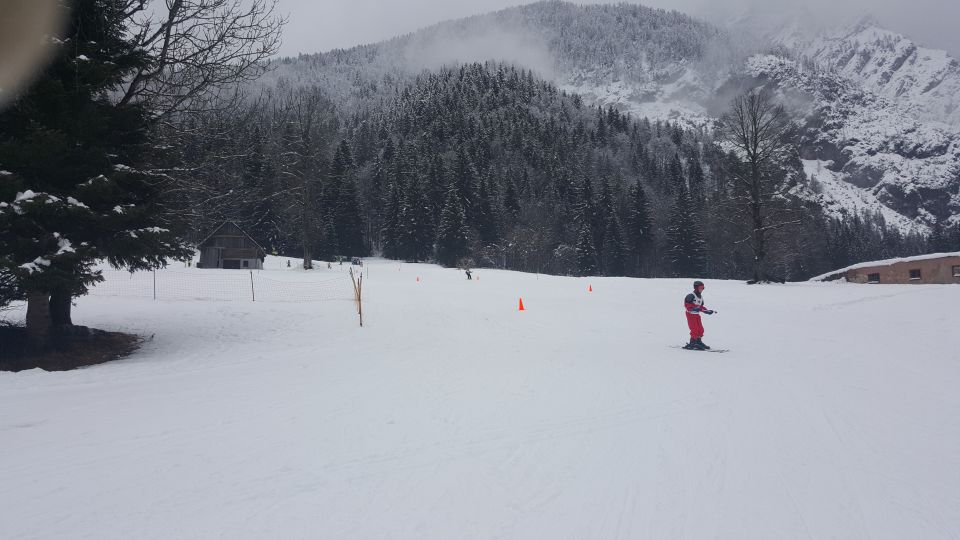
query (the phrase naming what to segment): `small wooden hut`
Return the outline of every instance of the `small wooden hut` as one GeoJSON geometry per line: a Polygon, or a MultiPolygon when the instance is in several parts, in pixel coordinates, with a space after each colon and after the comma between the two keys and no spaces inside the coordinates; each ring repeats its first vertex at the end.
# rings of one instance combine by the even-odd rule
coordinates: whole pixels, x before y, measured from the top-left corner
{"type": "Polygon", "coordinates": [[[199,246],[200,256],[197,268],[246,269],[262,269],[265,256],[265,250],[236,224],[232,222],[225,222],[204,240],[199,246]]]}

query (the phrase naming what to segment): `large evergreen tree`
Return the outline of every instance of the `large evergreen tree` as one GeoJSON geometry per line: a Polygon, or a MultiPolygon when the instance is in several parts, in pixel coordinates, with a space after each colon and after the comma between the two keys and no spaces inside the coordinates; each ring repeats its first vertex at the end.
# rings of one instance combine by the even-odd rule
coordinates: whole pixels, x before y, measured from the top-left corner
{"type": "Polygon", "coordinates": [[[477,194],[477,206],[476,219],[477,229],[481,241],[485,243],[496,243],[500,241],[499,225],[498,221],[499,217],[495,209],[495,202],[488,188],[489,184],[486,178],[482,178],[479,187],[477,194]]]}
{"type": "Polygon", "coordinates": [[[413,176],[405,190],[398,221],[398,233],[401,258],[415,262],[428,260],[433,250],[434,229],[432,222],[432,215],[427,198],[417,177],[413,176]]]}
{"type": "Polygon", "coordinates": [[[677,196],[669,215],[670,220],[666,237],[668,243],[667,248],[669,254],[673,275],[680,277],[697,277],[703,274],[705,267],[705,244],[699,223],[700,217],[696,213],[688,192],[686,186],[682,184],[678,188],[677,196]]]}
{"type": "Polygon", "coordinates": [[[596,275],[598,271],[597,253],[594,244],[593,236],[588,225],[584,222],[581,226],[576,246],[577,271],[580,276],[589,276],[596,275]]]}
{"type": "Polygon", "coordinates": [[[438,228],[436,244],[437,259],[440,264],[449,267],[455,266],[460,259],[468,254],[468,229],[466,223],[466,216],[456,187],[452,186],[449,190],[441,215],[441,219],[438,228]]]}
{"type": "Polygon", "coordinates": [[[345,140],[338,145],[331,168],[329,191],[336,190],[335,196],[331,198],[333,203],[326,210],[332,217],[336,230],[338,248],[347,256],[358,256],[366,254],[364,239],[365,226],[360,204],[355,175],[355,168],[349,143],[345,140]]]}
{"type": "Polygon", "coordinates": [[[603,252],[604,270],[604,274],[608,276],[623,276],[625,272],[624,256],[625,252],[623,240],[622,229],[620,222],[615,214],[607,221],[607,228],[604,237],[603,252]]]}
{"type": "Polygon", "coordinates": [[[401,258],[400,231],[400,222],[402,207],[402,191],[396,182],[393,182],[388,186],[385,198],[384,207],[383,223],[381,233],[383,255],[388,258],[401,258]]]}
{"type": "Polygon", "coordinates": [[[36,345],[44,341],[51,325],[69,326],[72,297],[85,294],[87,287],[102,278],[94,263],[102,258],[114,267],[141,270],[162,266],[168,257],[187,257],[188,249],[178,238],[176,227],[162,209],[159,179],[142,172],[147,146],[148,111],[131,102],[120,106],[111,101],[112,93],[138,70],[149,70],[148,59],[134,44],[126,23],[125,0],[78,0],[72,3],[65,38],[49,40],[58,49],[51,65],[40,76],[30,90],[0,115],[0,169],[6,171],[0,187],[0,267],[13,274],[28,297],[27,327],[36,345]]]}
{"type": "Polygon", "coordinates": [[[471,159],[467,152],[466,144],[461,140],[456,149],[456,158],[453,173],[453,178],[461,204],[471,221],[473,217],[471,209],[473,208],[475,187],[477,182],[477,172],[471,159]]]}
{"type": "Polygon", "coordinates": [[[680,189],[681,185],[686,185],[686,179],[684,175],[682,163],[680,159],[679,153],[676,153],[670,162],[668,170],[668,188],[666,193],[671,194],[675,193],[680,189]]]}
{"type": "Polygon", "coordinates": [[[646,275],[645,269],[651,265],[649,259],[652,255],[652,249],[654,245],[652,222],[650,215],[644,187],[638,182],[630,186],[627,211],[628,239],[629,247],[633,256],[634,272],[638,275],[646,275]]]}

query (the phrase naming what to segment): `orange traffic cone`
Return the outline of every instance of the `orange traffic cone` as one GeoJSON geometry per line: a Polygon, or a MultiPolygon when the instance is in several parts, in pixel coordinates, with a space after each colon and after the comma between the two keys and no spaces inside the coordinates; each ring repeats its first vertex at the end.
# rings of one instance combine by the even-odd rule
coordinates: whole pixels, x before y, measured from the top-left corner
{"type": "Polygon", "coordinates": [[[588,288],[588,292],[592,293],[593,292],[592,285],[591,283],[588,288]]]}
{"type": "Polygon", "coordinates": [[[519,311],[525,311],[524,305],[521,297],[519,300],[519,311]]]}

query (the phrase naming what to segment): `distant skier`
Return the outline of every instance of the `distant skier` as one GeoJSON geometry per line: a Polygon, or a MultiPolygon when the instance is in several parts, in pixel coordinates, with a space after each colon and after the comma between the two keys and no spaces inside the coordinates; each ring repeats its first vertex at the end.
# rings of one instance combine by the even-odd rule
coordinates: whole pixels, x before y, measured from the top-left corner
{"type": "Polygon", "coordinates": [[[704,305],[702,294],[705,287],[704,283],[700,281],[695,281],[693,285],[694,287],[694,292],[689,294],[685,297],[684,304],[688,326],[690,331],[690,341],[684,348],[695,350],[708,350],[711,348],[702,342],[702,338],[704,331],[701,319],[701,314],[713,315],[715,310],[710,310],[704,305]]]}
{"type": "Polygon", "coordinates": [[[470,269],[466,269],[465,272],[467,280],[472,280],[472,273],[470,269]]]}

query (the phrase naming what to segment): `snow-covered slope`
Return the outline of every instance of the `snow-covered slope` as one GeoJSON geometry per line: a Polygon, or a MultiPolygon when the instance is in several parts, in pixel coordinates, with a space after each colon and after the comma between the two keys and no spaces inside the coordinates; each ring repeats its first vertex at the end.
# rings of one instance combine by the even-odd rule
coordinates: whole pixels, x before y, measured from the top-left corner
{"type": "MultiPolygon", "coordinates": [[[[67,373],[0,373],[0,536],[7,538],[187,539],[228,538],[442,539],[457,538],[742,538],[949,539],[960,537],[960,395],[960,365],[951,336],[960,322],[956,310],[930,309],[956,296],[956,286],[869,286],[808,283],[765,287],[708,281],[705,299],[719,313],[705,321],[707,344],[732,349],[724,355],[678,350],[687,330],[680,302],[690,280],[575,279],[481,270],[468,282],[460,271],[374,260],[365,266],[366,327],[359,329],[351,303],[200,302],[81,297],[73,314],[77,323],[155,336],[142,350],[126,360],[67,373]],[[527,311],[516,311],[521,295],[527,311]]],[[[342,269],[318,270],[320,278],[342,269]]]]}

